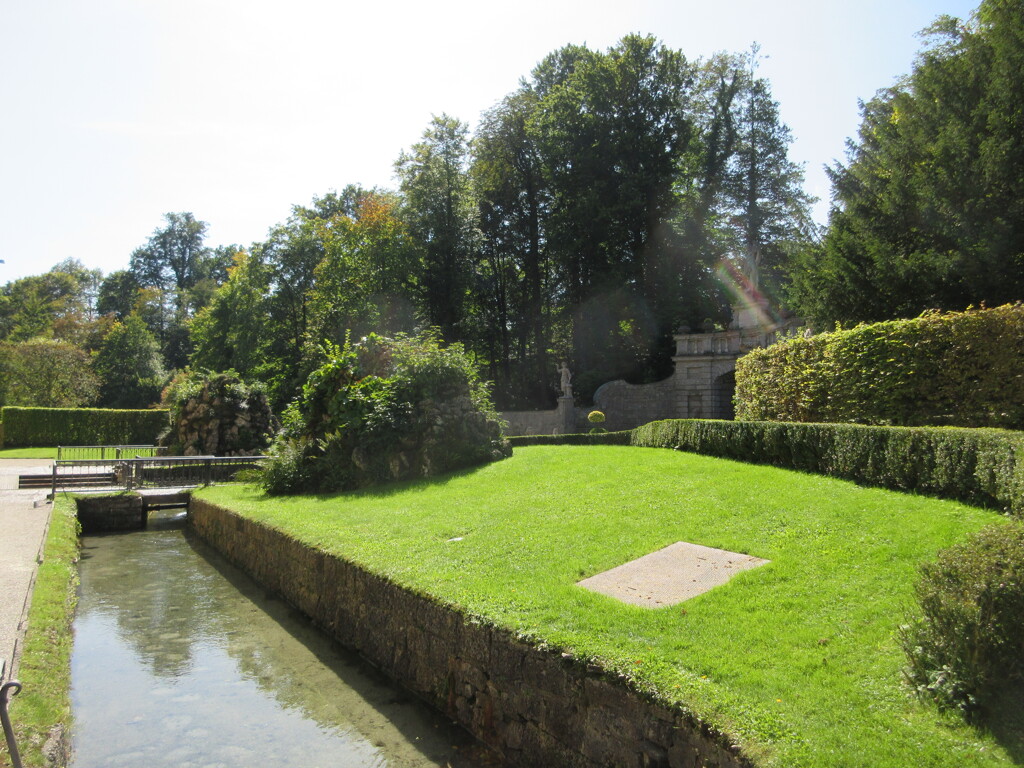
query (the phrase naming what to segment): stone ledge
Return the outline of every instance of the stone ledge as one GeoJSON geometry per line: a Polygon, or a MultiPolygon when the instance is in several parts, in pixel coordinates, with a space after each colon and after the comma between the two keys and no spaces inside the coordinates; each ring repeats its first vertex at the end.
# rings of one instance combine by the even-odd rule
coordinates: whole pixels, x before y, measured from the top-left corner
{"type": "Polygon", "coordinates": [[[475,621],[428,598],[398,586],[351,563],[299,543],[282,532],[241,517],[228,510],[193,497],[188,518],[195,533],[264,586],[282,596],[338,642],[354,650],[408,690],[453,719],[515,766],[555,765],[588,768],[611,765],[623,768],[751,768],[752,764],[722,735],[685,712],[650,700],[627,685],[558,651],[530,646],[504,630],[475,621]]]}

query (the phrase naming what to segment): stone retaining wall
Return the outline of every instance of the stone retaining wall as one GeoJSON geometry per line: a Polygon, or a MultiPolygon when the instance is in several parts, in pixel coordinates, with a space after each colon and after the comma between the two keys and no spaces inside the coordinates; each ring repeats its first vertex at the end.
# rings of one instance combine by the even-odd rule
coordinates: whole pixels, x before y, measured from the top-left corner
{"type": "Polygon", "coordinates": [[[147,516],[141,496],[133,492],[114,495],[101,495],[93,497],[76,497],[77,516],[82,528],[82,533],[86,534],[145,529],[147,516]]]}
{"type": "Polygon", "coordinates": [[[750,764],[724,737],[681,711],[649,701],[624,683],[563,653],[532,647],[503,630],[479,623],[431,599],[402,588],[351,563],[315,550],[277,531],[194,497],[188,515],[195,532],[265,587],[281,595],[342,645],[355,650],[401,685],[451,717],[514,765],[531,766],[646,768],[749,768],[750,764]]]}

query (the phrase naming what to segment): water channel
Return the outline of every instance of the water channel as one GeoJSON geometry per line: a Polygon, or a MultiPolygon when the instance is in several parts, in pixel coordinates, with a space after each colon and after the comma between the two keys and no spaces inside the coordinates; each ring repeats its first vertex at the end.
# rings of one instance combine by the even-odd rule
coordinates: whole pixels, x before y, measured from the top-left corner
{"type": "Polygon", "coordinates": [[[185,530],[184,514],[153,516],[147,531],[82,538],[81,582],[72,658],[73,768],[124,766],[155,768],[239,768],[259,765],[298,768],[377,766],[474,768],[496,765],[465,733],[391,685],[355,657],[338,648],[278,600],[271,597],[185,530]]]}

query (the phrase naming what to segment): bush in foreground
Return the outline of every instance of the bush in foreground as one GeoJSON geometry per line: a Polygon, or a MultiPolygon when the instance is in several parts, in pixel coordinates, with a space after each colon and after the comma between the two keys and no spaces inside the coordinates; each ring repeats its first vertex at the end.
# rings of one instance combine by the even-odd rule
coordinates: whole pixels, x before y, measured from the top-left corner
{"type": "Polygon", "coordinates": [[[922,614],[901,628],[900,639],[909,662],[904,674],[920,695],[934,699],[941,707],[959,709],[970,717],[977,715],[1004,687],[1024,683],[1024,524],[1015,523],[987,526],[965,543],[942,551],[936,561],[922,565],[916,593],[922,614]]]}
{"type": "Polygon", "coordinates": [[[284,432],[274,445],[264,476],[264,487],[271,493],[342,490],[409,478],[430,476],[506,457],[511,453],[483,382],[460,345],[443,346],[436,336],[427,332],[419,336],[390,339],[372,335],[358,344],[330,350],[328,362],[310,376],[299,399],[286,411],[284,432]]]}

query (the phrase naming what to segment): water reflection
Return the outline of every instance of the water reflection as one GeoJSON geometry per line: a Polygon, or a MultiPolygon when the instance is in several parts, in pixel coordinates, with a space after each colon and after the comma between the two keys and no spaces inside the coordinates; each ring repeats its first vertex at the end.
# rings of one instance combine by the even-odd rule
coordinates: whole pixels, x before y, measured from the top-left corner
{"type": "Polygon", "coordinates": [[[495,764],[462,733],[388,684],[353,657],[338,650],[279,601],[274,600],[200,543],[185,536],[181,515],[168,525],[153,525],[145,532],[83,539],[80,595],[72,660],[72,696],[75,720],[73,768],[100,766],[199,767],[269,765],[294,766],[478,766],[495,764]]]}

